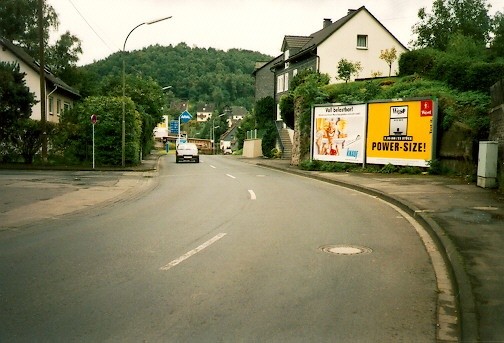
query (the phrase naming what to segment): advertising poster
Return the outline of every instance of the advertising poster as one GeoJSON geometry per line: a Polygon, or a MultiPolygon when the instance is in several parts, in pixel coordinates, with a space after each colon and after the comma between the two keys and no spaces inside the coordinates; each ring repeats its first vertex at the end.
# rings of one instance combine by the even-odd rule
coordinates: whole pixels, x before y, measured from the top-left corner
{"type": "Polygon", "coordinates": [[[317,105],[313,107],[312,157],[314,160],[359,163],[364,163],[365,136],[366,118],[367,104],[341,105],[334,105],[317,105]]]}
{"type": "Polygon", "coordinates": [[[368,103],[368,124],[366,150],[366,163],[375,164],[388,164],[410,166],[428,167],[428,162],[434,158],[435,148],[435,129],[437,106],[436,101],[431,99],[375,103],[368,103]]]}

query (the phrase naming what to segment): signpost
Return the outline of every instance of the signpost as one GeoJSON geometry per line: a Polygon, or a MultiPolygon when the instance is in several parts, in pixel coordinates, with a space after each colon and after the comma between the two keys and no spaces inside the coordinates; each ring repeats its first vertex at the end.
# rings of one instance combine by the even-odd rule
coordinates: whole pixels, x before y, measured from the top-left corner
{"type": "Polygon", "coordinates": [[[91,118],[92,128],[92,159],[93,169],[95,169],[95,125],[97,122],[97,118],[96,114],[92,114],[90,120],[91,118]]]}
{"type": "Polygon", "coordinates": [[[181,122],[183,123],[187,123],[188,121],[192,119],[192,115],[186,110],[180,114],[178,118],[178,138],[177,143],[181,143],[181,136],[180,127],[181,122]]]}

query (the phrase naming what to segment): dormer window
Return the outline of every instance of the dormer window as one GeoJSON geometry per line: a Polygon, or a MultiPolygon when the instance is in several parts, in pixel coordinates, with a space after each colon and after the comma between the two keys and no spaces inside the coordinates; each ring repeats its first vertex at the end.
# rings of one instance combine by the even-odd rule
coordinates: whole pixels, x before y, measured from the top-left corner
{"type": "Polygon", "coordinates": [[[357,49],[367,49],[368,47],[368,36],[366,35],[357,35],[357,49]]]}
{"type": "Polygon", "coordinates": [[[284,64],[285,69],[289,68],[289,64],[288,60],[290,56],[290,52],[291,51],[287,50],[284,52],[284,56],[285,66],[284,64]]]}

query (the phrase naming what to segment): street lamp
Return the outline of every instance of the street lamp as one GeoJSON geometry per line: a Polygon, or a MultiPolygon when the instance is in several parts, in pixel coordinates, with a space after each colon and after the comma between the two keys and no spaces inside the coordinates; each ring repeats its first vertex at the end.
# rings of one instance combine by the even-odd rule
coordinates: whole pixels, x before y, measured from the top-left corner
{"type": "Polygon", "coordinates": [[[166,17],[154,20],[148,22],[144,22],[134,27],[127,35],[123,45],[122,56],[123,61],[122,76],[122,98],[123,96],[122,103],[122,166],[125,167],[125,59],[124,55],[125,51],[126,43],[129,37],[134,30],[143,25],[149,25],[157,23],[171,18],[173,16],[168,16],[170,17],[166,17]]]}
{"type": "Polygon", "coordinates": [[[214,124],[216,119],[225,115],[226,115],[226,113],[222,113],[212,119],[212,131],[213,143],[212,141],[213,149],[213,154],[215,154],[215,128],[216,128],[214,124]]]}

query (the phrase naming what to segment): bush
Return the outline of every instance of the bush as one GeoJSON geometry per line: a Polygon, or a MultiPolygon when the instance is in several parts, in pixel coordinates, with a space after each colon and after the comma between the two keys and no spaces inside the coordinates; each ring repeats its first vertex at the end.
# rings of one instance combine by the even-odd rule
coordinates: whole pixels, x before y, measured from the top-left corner
{"type": "Polygon", "coordinates": [[[442,173],[442,166],[440,161],[436,159],[428,161],[427,160],[428,167],[429,165],[428,173],[432,175],[441,175],[442,173]]]}
{"type": "Polygon", "coordinates": [[[414,50],[401,54],[398,62],[399,64],[399,76],[405,76],[417,74],[424,75],[428,75],[435,66],[435,57],[438,52],[432,49],[422,49],[418,50],[414,50]]]}
{"type": "Polygon", "coordinates": [[[299,163],[299,168],[302,170],[313,171],[320,170],[320,168],[321,162],[317,160],[304,160],[299,163]]]}
{"type": "Polygon", "coordinates": [[[397,172],[398,168],[396,166],[389,163],[381,168],[379,172],[382,173],[387,174],[391,174],[397,172]]]}
{"type": "MultiPolygon", "coordinates": [[[[90,116],[95,113],[99,119],[95,127],[95,160],[97,165],[121,165],[122,159],[122,99],[118,97],[88,97],[81,103],[77,104],[74,108],[64,111],[61,117],[60,127],[54,141],[55,152],[67,160],[79,162],[79,163],[92,161],[92,125],[90,121],[90,116]]],[[[141,134],[141,127],[142,123],[140,115],[135,109],[132,101],[127,99],[125,105],[126,132],[125,157],[126,164],[138,164],[140,160],[141,134]]]]}
{"type": "Polygon", "coordinates": [[[416,74],[427,77],[433,80],[438,80],[446,83],[452,87],[464,91],[479,91],[487,93],[490,87],[502,78],[504,71],[504,63],[500,62],[489,63],[479,59],[470,56],[453,53],[447,53],[427,48],[407,52],[401,55],[399,62],[400,76],[406,76],[416,74]]]}
{"type": "Polygon", "coordinates": [[[399,173],[402,174],[415,175],[420,174],[424,171],[419,167],[409,166],[407,166],[399,169],[399,173]]]}
{"type": "Polygon", "coordinates": [[[269,157],[273,157],[273,153],[272,153],[276,146],[277,132],[275,125],[275,123],[271,121],[270,121],[264,124],[265,128],[262,135],[262,149],[264,156],[269,157]]]}

